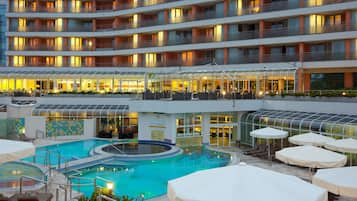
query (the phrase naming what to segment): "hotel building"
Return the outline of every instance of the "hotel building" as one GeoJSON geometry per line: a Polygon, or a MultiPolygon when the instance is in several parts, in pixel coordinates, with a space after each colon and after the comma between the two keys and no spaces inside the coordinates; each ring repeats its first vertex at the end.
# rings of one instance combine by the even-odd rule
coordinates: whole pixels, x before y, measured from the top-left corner
{"type": "Polygon", "coordinates": [[[143,140],[164,140],[174,144],[208,144],[222,146],[230,146],[236,143],[252,144],[248,131],[254,128],[268,125],[290,130],[292,134],[312,130],[316,132],[357,137],[357,111],[350,109],[357,106],[355,99],[335,102],[327,101],[272,100],[264,97],[276,94],[283,97],[289,93],[305,93],[317,90],[351,90],[357,88],[357,1],[348,0],[142,0],[9,0],[6,16],[8,25],[7,29],[6,68],[0,68],[0,89],[2,93],[3,117],[21,126],[6,129],[6,136],[12,128],[31,137],[52,137],[82,135],[94,136],[104,134],[117,135],[121,138],[136,138],[143,140]]]}

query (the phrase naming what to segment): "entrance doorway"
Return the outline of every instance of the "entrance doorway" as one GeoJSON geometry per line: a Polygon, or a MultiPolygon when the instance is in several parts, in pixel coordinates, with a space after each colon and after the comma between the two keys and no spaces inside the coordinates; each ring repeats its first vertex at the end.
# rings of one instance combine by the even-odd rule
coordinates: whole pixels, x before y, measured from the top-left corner
{"type": "Polygon", "coordinates": [[[231,146],[232,142],[233,132],[233,126],[216,126],[210,128],[210,145],[221,147],[226,147],[231,146]]]}

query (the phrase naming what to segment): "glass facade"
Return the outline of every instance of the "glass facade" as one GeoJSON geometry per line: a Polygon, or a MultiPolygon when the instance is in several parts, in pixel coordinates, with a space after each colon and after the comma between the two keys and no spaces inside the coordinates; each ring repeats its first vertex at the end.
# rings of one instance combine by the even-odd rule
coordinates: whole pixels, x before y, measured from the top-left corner
{"type": "Polygon", "coordinates": [[[312,73],[311,76],[311,90],[323,90],[327,89],[332,90],[343,89],[344,87],[344,74],[342,73],[312,73]]]}
{"type": "Polygon", "coordinates": [[[6,24],[7,19],[6,18],[5,14],[7,9],[6,4],[0,4],[0,65],[6,65],[6,58],[5,54],[6,48],[6,38],[5,34],[7,25],[6,24]]]}
{"type": "Polygon", "coordinates": [[[252,139],[250,136],[250,131],[261,128],[267,127],[267,126],[288,131],[290,136],[309,132],[313,132],[335,137],[336,138],[346,138],[348,137],[357,138],[357,115],[328,114],[326,113],[317,113],[289,111],[263,110],[253,112],[251,113],[246,113],[242,116],[241,123],[241,144],[253,145],[252,139]]]}

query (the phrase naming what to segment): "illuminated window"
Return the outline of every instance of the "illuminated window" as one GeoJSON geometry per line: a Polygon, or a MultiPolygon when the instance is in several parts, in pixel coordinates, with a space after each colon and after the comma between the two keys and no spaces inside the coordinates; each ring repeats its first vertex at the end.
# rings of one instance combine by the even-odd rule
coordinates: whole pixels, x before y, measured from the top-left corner
{"type": "Polygon", "coordinates": [[[59,31],[57,32],[62,31],[63,31],[63,19],[61,18],[59,18],[55,20],[55,31],[59,31]]]}
{"type": "Polygon", "coordinates": [[[71,37],[70,40],[70,46],[71,50],[76,51],[82,50],[82,38],[76,37],[71,37]]]}
{"type": "Polygon", "coordinates": [[[133,66],[138,66],[139,59],[139,55],[138,54],[134,54],[132,57],[132,62],[133,66]]]}
{"type": "Polygon", "coordinates": [[[249,7],[251,11],[256,13],[260,11],[260,0],[250,0],[249,3],[249,7]]]}
{"type": "Polygon", "coordinates": [[[139,1],[141,0],[133,0],[133,6],[134,8],[139,6],[139,1]]]}
{"type": "Polygon", "coordinates": [[[182,61],[185,63],[193,61],[192,60],[192,52],[182,52],[182,61]]]}
{"type": "Polygon", "coordinates": [[[138,46],[138,34],[134,34],[133,37],[133,48],[137,48],[138,46]]]}
{"type": "Polygon", "coordinates": [[[70,59],[70,66],[73,67],[80,67],[81,65],[81,57],[79,56],[71,56],[70,59]]]}
{"type": "Polygon", "coordinates": [[[170,12],[170,17],[171,23],[175,23],[182,22],[183,18],[182,19],[183,15],[183,9],[181,8],[172,8],[170,12]]]}
{"type": "Polygon", "coordinates": [[[323,0],[308,0],[308,6],[321,6],[323,4],[323,0]]]}
{"type": "Polygon", "coordinates": [[[164,44],[164,33],[165,32],[161,31],[159,32],[158,33],[158,46],[163,46],[164,44]]]}
{"type": "Polygon", "coordinates": [[[55,66],[58,67],[62,67],[63,65],[63,57],[61,56],[56,56],[55,59],[55,66]]]}
{"type": "Polygon", "coordinates": [[[134,14],[133,17],[133,23],[132,21],[133,27],[138,27],[139,23],[139,18],[138,14],[134,14]]]}
{"type": "Polygon", "coordinates": [[[54,48],[55,46],[55,50],[62,50],[63,42],[63,38],[61,37],[56,37],[55,40],[55,44],[54,48]]]}
{"type": "Polygon", "coordinates": [[[80,12],[81,10],[81,0],[72,0],[72,12],[80,12]]]}
{"type": "Polygon", "coordinates": [[[46,66],[53,66],[55,62],[55,58],[54,57],[50,57],[48,55],[45,59],[46,63],[46,66]]]}
{"type": "Polygon", "coordinates": [[[16,67],[21,67],[25,65],[25,57],[23,56],[13,56],[13,65],[16,67]]]}
{"type": "Polygon", "coordinates": [[[158,0],[144,0],[144,6],[154,5],[158,3],[158,0]]]}
{"type": "Polygon", "coordinates": [[[26,24],[27,20],[23,18],[19,18],[18,21],[18,31],[26,31],[27,23],[26,24]]]}
{"type": "Polygon", "coordinates": [[[23,37],[15,37],[14,36],[13,41],[14,50],[24,50],[25,48],[25,38],[23,37]]]}
{"type": "Polygon", "coordinates": [[[157,57],[156,53],[146,53],[145,56],[145,62],[146,66],[151,67],[156,65],[157,57]]]}
{"type": "Polygon", "coordinates": [[[329,25],[332,25],[330,26],[335,25],[339,25],[343,22],[341,22],[342,20],[341,15],[332,15],[334,16],[329,16],[329,25]]]}
{"type": "Polygon", "coordinates": [[[324,16],[320,15],[310,15],[310,20],[309,18],[310,26],[310,33],[318,33],[322,32],[324,24],[324,16]]]}
{"type": "Polygon", "coordinates": [[[243,0],[237,0],[237,15],[242,15],[243,13],[243,0]]]}
{"type": "Polygon", "coordinates": [[[63,12],[63,0],[56,0],[55,5],[57,13],[58,12],[63,12]]]}
{"type": "Polygon", "coordinates": [[[215,25],[214,28],[214,40],[217,41],[222,41],[222,25],[215,25]]]}
{"type": "Polygon", "coordinates": [[[25,0],[14,0],[14,10],[17,12],[23,12],[25,11],[26,3],[25,5],[25,0]]]}

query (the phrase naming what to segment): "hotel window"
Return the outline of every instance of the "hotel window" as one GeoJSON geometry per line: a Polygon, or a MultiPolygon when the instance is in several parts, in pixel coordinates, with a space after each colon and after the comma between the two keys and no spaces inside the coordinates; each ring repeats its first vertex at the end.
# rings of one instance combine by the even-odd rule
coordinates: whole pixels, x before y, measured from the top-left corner
{"type": "Polygon", "coordinates": [[[132,24],[134,28],[138,27],[139,25],[139,18],[138,14],[134,14],[132,18],[132,24]]]}
{"type": "Polygon", "coordinates": [[[46,2],[46,7],[47,11],[53,12],[51,11],[53,11],[55,7],[55,3],[53,2],[46,2]]]}
{"type": "Polygon", "coordinates": [[[162,31],[158,32],[158,46],[163,46],[165,41],[163,40],[165,40],[164,37],[164,33],[165,32],[162,31]]]}
{"type": "Polygon", "coordinates": [[[27,20],[23,18],[19,18],[18,21],[18,31],[26,31],[27,25],[27,20]]]}
{"type": "Polygon", "coordinates": [[[320,15],[310,15],[309,18],[309,23],[310,33],[321,33],[323,31],[323,27],[325,22],[324,16],[320,15]]]}
{"type": "Polygon", "coordinates": [[[50,58],[50,56],[46,56],[45,60],[46,64],[46,66],[53,66],[55,63],[55,58],[51,56],[50,58]]]}
{"type": "Polygon", "coordinates": [[[144,6],[148,6],[158,4],[158,0],[144,0],[144,6]]]}
{"type": "Polygon", "coordinates": [[[55,20],[55,31],[60,32],[58,31],[63,31],[63,19],[61,18],[59,18],[55,20]]]}
{"type": "Polygon", "coordinates": [[[25,48],[25,38],[23,37],[15,37],[14,36],[13,41],[14,50],[24,50],[25,48]]]}
{"type": "Polygon", "coordinates": [[[81,0],[72,0],[72,12],[80,12],[81,10],[81,0]]]}
{"type": "Polygon", "coordinates": [[[14,8],[15,12],[24,12],[26,7],[26,3],[25,0],[14,0],[14,8]]]}
{"type": "Polygon", "coordinates": [[[155,53],[146,53],[145,56],[145,64],[147,67],[151,67],[155,66],[157,61],[157,56],[159,56],[155,53]]]}
{"type": "Polygon", "coordinates": [[[25,65],[25,57],[23,56],[13,56],[13,66],[17,67],[21,67],[25,65]]]}
{"type": "Polygon", "coordinates": [[[70,59],[70,66],[73,67],[80,67],[81,65],[81,57],[79,56],[71,56],[70,59]]]}
{"type": "Polygon", "coordinates": [[[55,46],[54,44],[55,50],[62,50],[63,44],[63,38],[61,37],[56,37],[55,40],[55,46]]]}
{"type": "Polygon", "coordinates": [[[214,28],[214,41],[222,41],[222,25],[215,25],[214,28]]]}
{"type": "Polygon", "coordinates": [[[202,121],[202,115],[190,114],[185,113],[187,114],[179,114],[176,119],[176,136],[179,137],[185,137],[200,136],[202,133],[202,129],[201,125],[202,121]]]}
{"type": "Polygon", "coordinates": [[[63,0],[56,0],[55,3],[56,11],[59,12],[63,12],[63,6],[64,8],[63,4],[63,0]]]}
{"type": "Polygon", "coordinates": [[[172,8],[170,11],[170,19],[171,23],[178,23],[183,21],[183,9],[181,8],[172,8]]]}
{"type": "Polygon", "coordinates": [[[329,16],[328,19],[328,24],[332,26],[335,25],[341,25],[342,21],[342,19],[341,15],[331,15],[333,16],[329,16]]]}
{"type": "Polygon", "coordinates": [[[182,62],[186,64],[187,63],[191,63],[192,61],[192,52],[182,52],[182,62]]]}
{"type": "Polygon", "coordinates": [[[82,38],[76,37],[71,37],[70,40],[70,46],[72,51],[78,51],[82,50],[82,38]]]}
{"type": "Polygon", "coordinates": [[[323,4],[323,0],[308,0],[307,2],[308,6],[321,6],[323,4]]]}
{"type": "Polygon", "coordinates": [[[135,67],[139,65],[139,55],[138,54],[134,54],[132,57],[132,65],[135,67]]]}
{"type": "Polygon", "coordinates": [[[243,13],[243,0],[237,0],[237,15],[242,15],[243,13]]]}
{"type": "Polygon", "coordinates": [[[133,48],[137,48],[138,46],[138,38],[139,38],[138,34],[134,34],[133,37],[133,48]]]}
{"type": "Polygon", "coordinates": [[[255,13],[259,12],[260,8],[260,0],[250,0],[248,3],[248,7],[250,10],[250,11],[255,13]]]}
{"type": "Polygon", "coordinates": [[[61,56],[56,56],[55,59],[55,67],[62,67],[63,65],[63,57],[61,56]]]}

